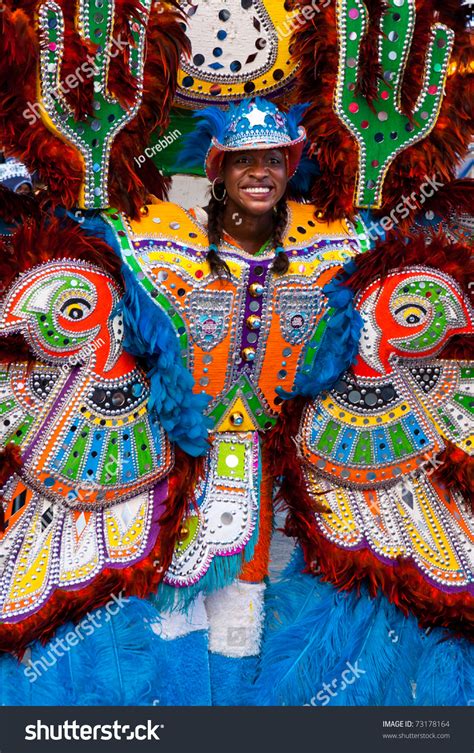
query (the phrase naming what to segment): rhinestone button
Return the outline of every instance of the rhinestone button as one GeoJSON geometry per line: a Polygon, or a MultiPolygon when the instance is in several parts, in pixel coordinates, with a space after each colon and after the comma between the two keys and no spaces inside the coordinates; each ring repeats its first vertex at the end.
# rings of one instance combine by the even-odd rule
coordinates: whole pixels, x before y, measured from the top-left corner
{"type": "Polygon", "coordinates": [[[258,316],[254,315],[250,315],[247,319],[246,323],[248,327],[252,330],[256,330],[260,329],[261,325],[261,318],[258,316]]]}
{"type": "Polygon", "coordinates": [[[245,361],[250,362],[254,360],[255,358],[255,349],[250,347],[249,347],[242,349],[242,356],[245,361]]]}
{"type": "Polygon", "coordinates": [[[186,525],[182,525],[179,530],[178,537],[179,543],[183,543],[189,535],[190,532],[188,527],[186,525]]]}
{"type": "Polygon", "coordinates": [[[231,415],[230,419],[231,423],[235,426],[239,426],[243,424],[243,420],[244,420],[243,414],[239,412],[236,412],[231,415]]]}
{"type": "Polygon", "coordinates": [[[264,291],[264,286],[259,283],[252,283],[249,287],[249,291],[251,296],[254,297],[261,297],[264,291]]]}

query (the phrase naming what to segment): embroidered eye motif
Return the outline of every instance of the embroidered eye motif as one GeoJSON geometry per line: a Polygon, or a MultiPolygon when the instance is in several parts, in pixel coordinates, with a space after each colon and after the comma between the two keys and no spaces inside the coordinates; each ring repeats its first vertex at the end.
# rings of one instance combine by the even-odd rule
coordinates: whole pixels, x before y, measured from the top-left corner
{"type": "Polygon", "coordinates": [[[411,302],[400,305],[394,307],[394,317],[399,324],[406,326],[416,326],[425,322],[428,316],[428,309],[420,304],[411,302]]]}
{"type": "Polygon", "coordinates": [[[62,304],[60,309],[62,316],[72,321],[77,321],[87,317],[91,310],[91,306],[89,302],[83,298],[74,297],[68,299],[62,304]]]}

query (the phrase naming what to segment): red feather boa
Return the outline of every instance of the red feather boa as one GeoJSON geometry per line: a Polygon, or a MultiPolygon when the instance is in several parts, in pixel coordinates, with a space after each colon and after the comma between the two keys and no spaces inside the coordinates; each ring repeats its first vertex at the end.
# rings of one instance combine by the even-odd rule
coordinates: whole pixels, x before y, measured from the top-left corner
{"type": "Polygon", "coordinates": [[[468,245],[460,243],[451,243],[441,234],[436,234],[428,240],[422,234],[410,238],[409,242],[398,236],[389,236],[385,241],[378,241],[374,250],[358,255],[354,260],[357,270],[348,279],[345,284],[352,288],[356,293],[361,291],[378,277],[384,279],[390,271],[401,270],[414,265],[421,265],[441,271],[452,277],[458,284],[467,297],[473,294],[471,282],[474,278],[474,256],[471,249],[468,245]]]}

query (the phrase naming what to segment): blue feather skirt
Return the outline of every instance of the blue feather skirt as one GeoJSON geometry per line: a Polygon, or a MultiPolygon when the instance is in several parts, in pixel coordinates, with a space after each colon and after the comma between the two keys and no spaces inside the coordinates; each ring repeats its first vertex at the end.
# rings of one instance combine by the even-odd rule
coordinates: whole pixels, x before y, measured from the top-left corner
{"type": "Polygon", "coordinates": [[[131,597],[126,600],[116,614],[109,617],[104,609],[91,612],[88,618],[88,635],[81,626],[84,621],[77,626],[70,623],[61,627],[54,638],[44,646],[36,643],[28,650],[20,663],[16,657],[4,655],[0,659],[0,704],[9,706],[118,705],[211,705],[207,630],[201,630],[173,640],[165,640],[159,636],[159,616],[156,609],[149,601],[131,597]]]}
{"type": "Polygon", "coordinates": [[[237,659],[209,653],[208,631],[203,628],[171,640],[160,637],[160,615],[151,601],[130,597],[112,617],[96,609],[95,629],[85,634],[80,626],[64,625],[46,646],[35,643],[20,662],[7,654],[0,658],[0,704],[9,706],[52,705],[161,705],[165,706],[254,705],[364,706],[369,705],[434,706],[474,704],[474,649],[465,640],[449,638],[443,630],[421,631],[414,617],[406,617],[382,595],[372,599],[367,593],[339,592],[332,586],[302,572],[304,564],[299,549],[279,582],[268,584],[266,602],[267,615],[262,650],[257,666],[256,657],[237,659]],[[76,635],[74,646],[69,636],[76,635]]]}
{"type": "Polygon", "coordinates": [[[131,597],[124,600],[120,610],[111,617],[101,608],[88,614],[86,634],[83,627],[85,620],[77,625],[69,623],[60,628],[54,638],[44,646],[37,642],[28,649],[21,663],[13,655],[0,656],[0,706],[152,706],[180,706],[243,705],[243,697],[254,680],[257,657],[233,658],[209,651],[209,629],[197,629],[172,639],[161,637],[161,615],[151,601],[131,597]]]}
{"type": "Polygon", "coordinates": [[[331,585],[302,572],[304,565],[302,554],[298,549],[281,580],[269,586],[267,593],[267,621],[257,680],[247,700],[254,705],[373,706],[401,705],[406,706],[461,706],[474,704],[474,647],[464,639],[449,637],[443,629],[421,630],[413,616],[406,617],[382,595],[372,599],[364,589],[359,596],[356,592],[339,592],[331,585]]]}

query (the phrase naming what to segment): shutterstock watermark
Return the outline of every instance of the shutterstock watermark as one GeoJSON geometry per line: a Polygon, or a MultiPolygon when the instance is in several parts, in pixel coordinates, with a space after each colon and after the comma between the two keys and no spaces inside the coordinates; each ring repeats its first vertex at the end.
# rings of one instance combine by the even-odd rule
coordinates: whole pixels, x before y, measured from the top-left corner
{"type": "Polygon", "coordinates": [[[143,151],[145,152],[134,159],[139,168],[146,161],[146,157],[151,158],[158,153],[165,149],[171,144],[181,137],[182,133],[177,128],[175,130],[161,137],[155,145],[148,147],[143,151]]]}
{"type": "Polygon", "coordinates": [[[304,704],[304,706],[325,706],[329,704],[333,698],[337,696],[339,692],[344,692],[347,687],[354,684],[360,677],[366,674],[366,670],[362,669],[359,665],[361,664],[361,659],[357,659],[353,665],[350,661],[346,661],[346,668],[341,672],[340,677],[335,678],[329,683],[324,682],[321,689],[316,695],[311,698],[310,703],[304,704]]]}
{"type": "Polygon", "coordinates": [[[371,222],[366,228],[368,234],[373,242],[382,237],[410,215],[410,211],[414,211],[425,203],[426,199],[432,197],[439,189],[443,188],[445,184],[439,180],[436,173],[431,176],[424,175],[424,181],[420,186],[419,192],[414,191],[408,196],[403,196],[394,208],[386,215],[371,222]]]}
{"type": "Polygon", "coordinates": [[[39,718],[35,724],[26,724],[24,737],[26,741],[91,741],[129,740],[146,741],[160,741],[159,731],[165,728],[163,723],[155,723],[151,720],[147,720],[147,724],[139,724],[133,725],[121,723],[117,720],[109,724],[88,724],[80,723],[76,720],[66,720],[60,723],[45,723],[39,718]]]}
{"type": "MultiPolygon", "coordinates": [[[[100,70],[95,64],[95,60],[93,56],[89,54],[86,59],[86,61],[76,68],[74,72],[70,74],[66,77],[64,82],[60,82],[56,90],[49,92],[54,99],[58,99],[85,82],[92,77],[100,75],[100,70]]],[[[22,114],[24,118],[28,121],[30,125],[34,125],[41,117],[43,112],[47,114],[47,111],[41,102],[29,102],[22,114]]],[[[110,46],[104,53],[105,58],[114,58],[125,50],[129,46],[129,42],[122,39],[121,34],[118,39],[112,38],[110,46]]]]}
{"type": "Polygon", "coordinates": [[[280,39],[288,37],[297,29],[305,25],[307,21],[314,19],[317,14],[321,12],[321,8],[325,8],[329,6],[332,0],[312,0],[311,2],[302,6],[299,10],[297,14],[275,27],[276,34],[280,39]]]}
{"type": "Polygon", "coordinates": [[[25,663],[24,674],[32,684],[58,662],[57,661],[87,637],[91,635],[105,623],[109,622],[112,617],[118,614],[128,600],[123,595],[123,591],[116,595],[112,595],[110,601],[106,604],[104,609],[97,609],[92,613],[88,613],[86,617],[63,637],[55,637],[48,645],[49,649],[38,658],[32,661],[30,657],[25,663]]]}
{"type": "Polygon", "coordinates": [[[437,470],[442,467],[445,461],[438,458],[434,455],[430,455],[429,453],[425,453],[422,457],[423,459],[414,470],[404,476],[393,488],[394,493],[398,496],[401,501],[404,501],[404,497],[412,493],[407,481],[414,480],[420,472],[427,476],[431,476],[435,470],[437,470]]]}
{"type": "MultiPolygon", "coordinates": [[[[90,501],[90,497],[94,495],[101,487],[95,480],[84,480],[79,485],[69,492],[66,498],[66,502],[76,508],[77,504],[90,501]]],[[[104,464],[103,470],[105,473],[104,479],[107,484],[116,474],[118,463],[118,458],[110,454],[107,463],[104,464]]]]}

